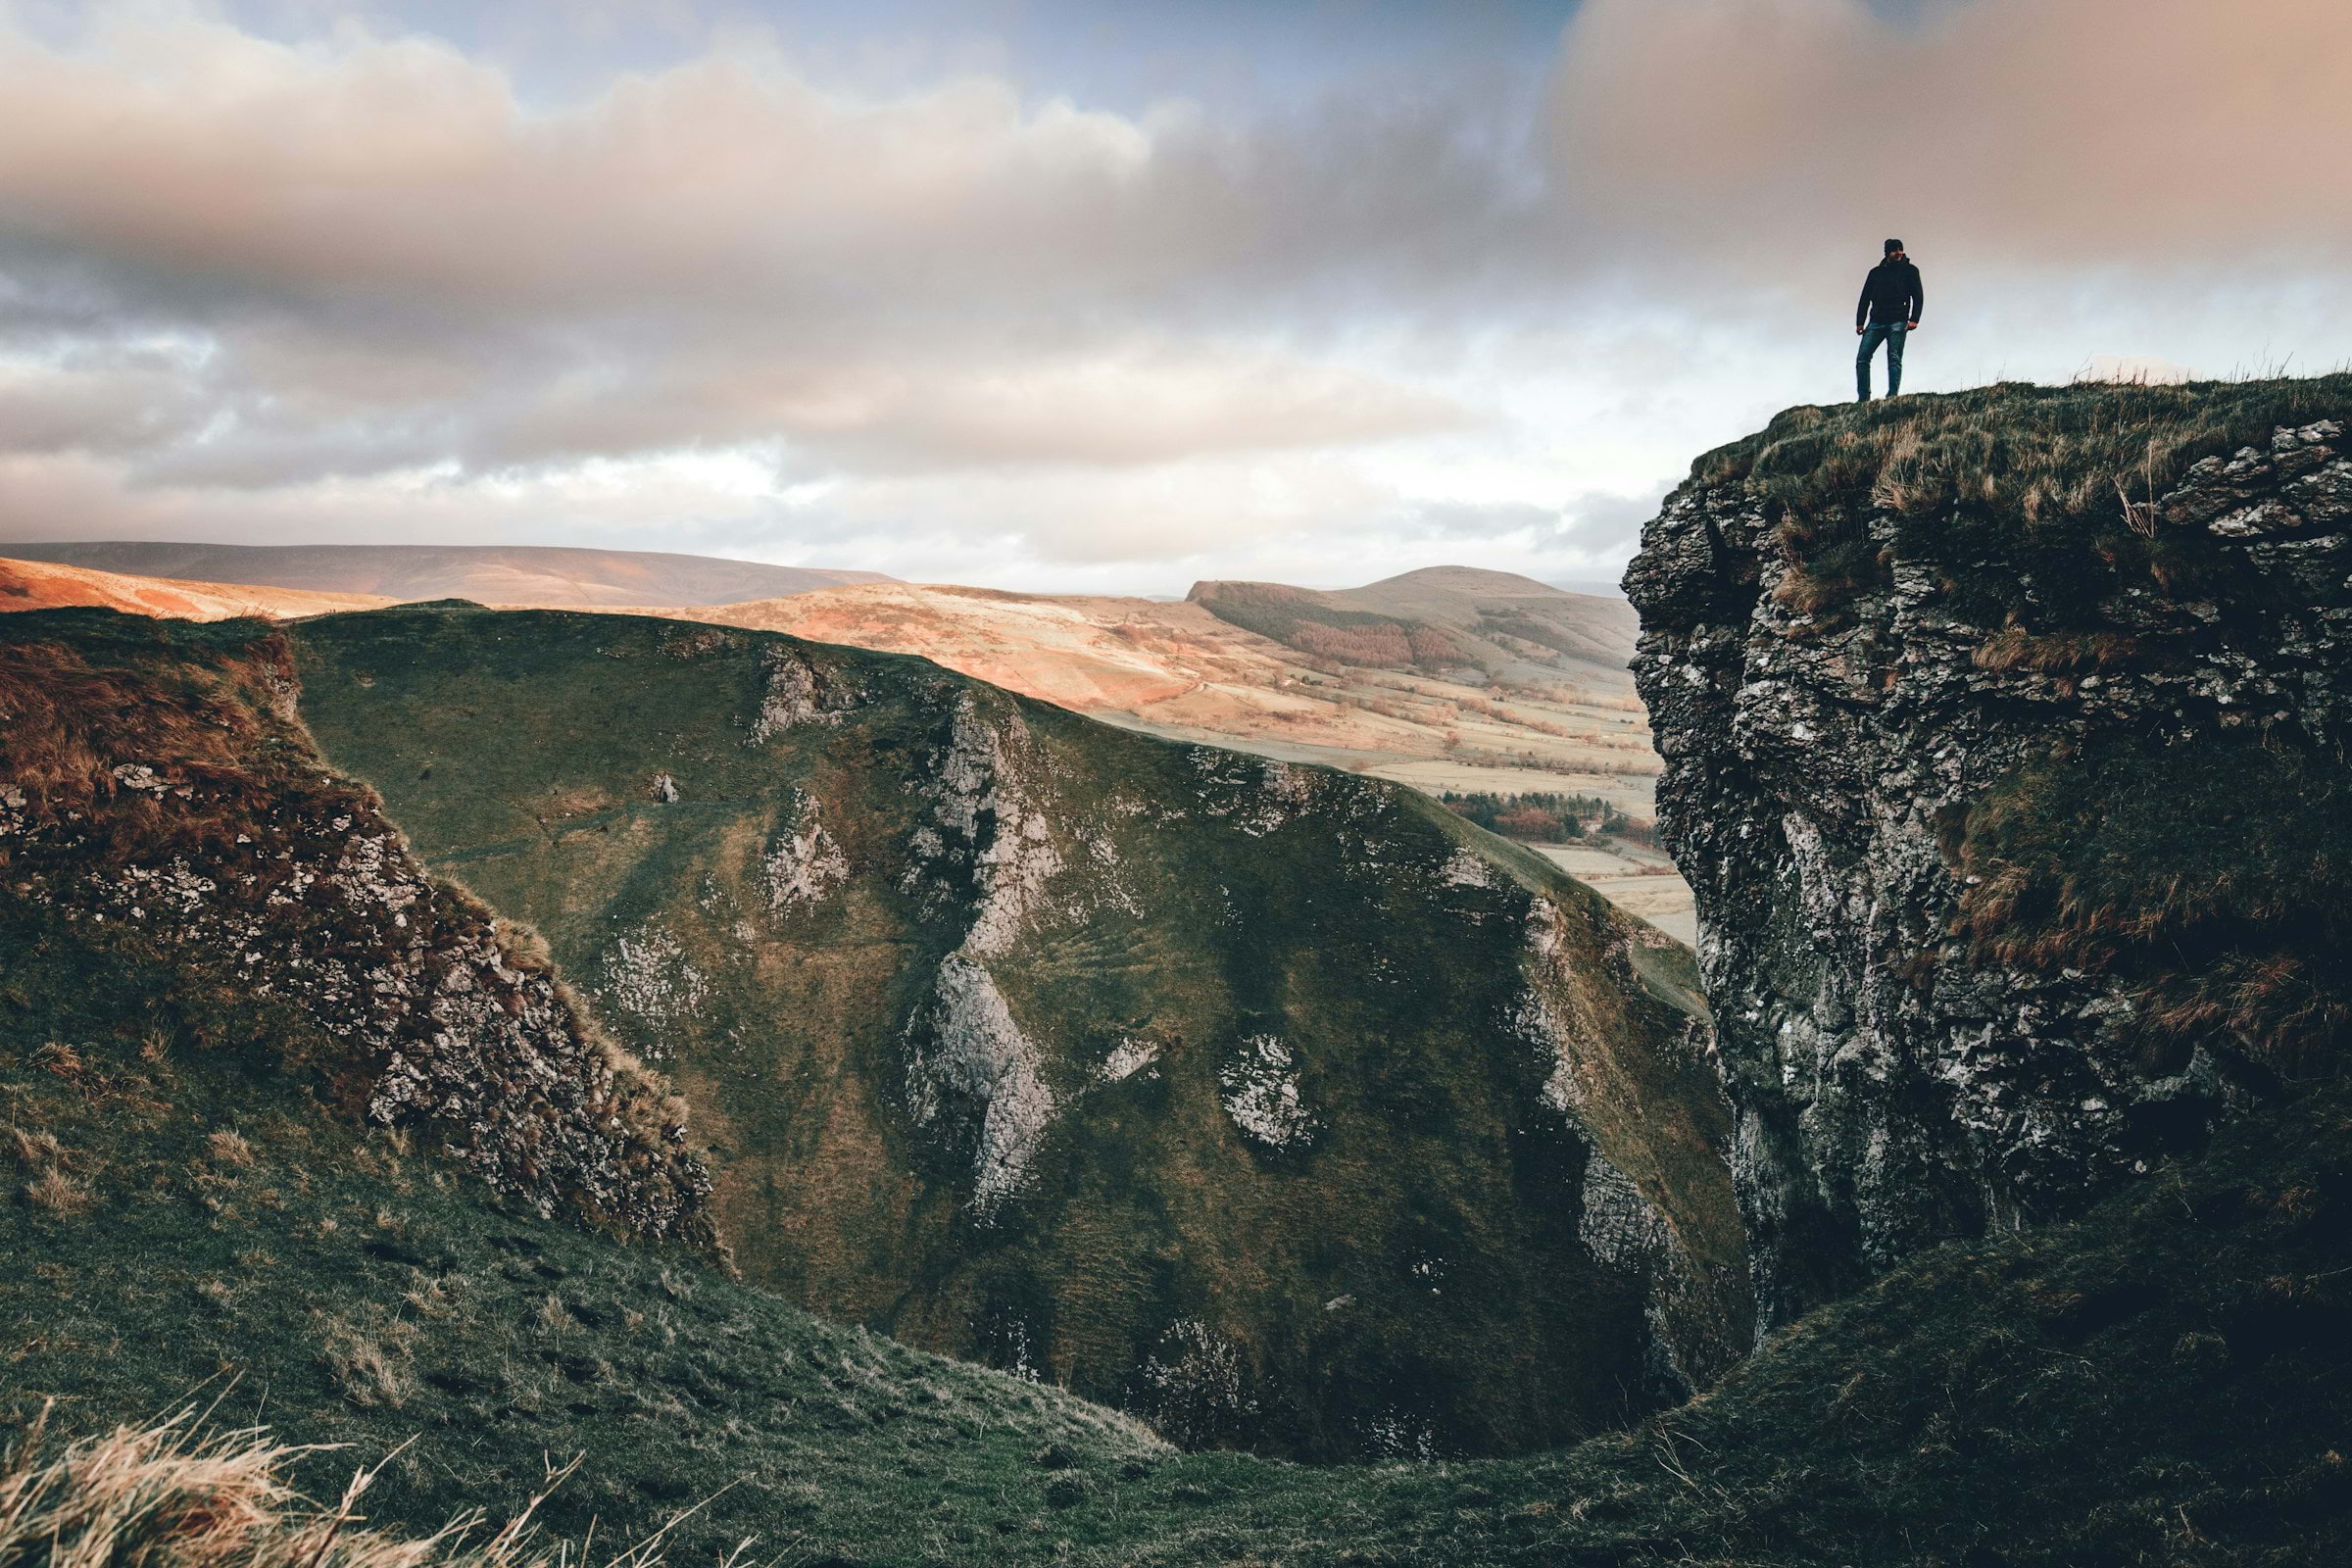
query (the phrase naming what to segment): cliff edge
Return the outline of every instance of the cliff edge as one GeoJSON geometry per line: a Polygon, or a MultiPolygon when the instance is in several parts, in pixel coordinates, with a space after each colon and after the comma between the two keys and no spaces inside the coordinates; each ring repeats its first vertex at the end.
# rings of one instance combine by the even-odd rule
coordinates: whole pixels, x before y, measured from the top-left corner
{"type": "Polygon", "coordinates": [[[1625,581],[1645,628],[1634,669],[1665,755],[1660,828],[1697,896],[1701,965],[1737,1120],[1737,1178],[1751,1232],[1760,1327],[1782,1324],[1936,1241],[2076,1213],[2103,1191],[2201,1143],[2218,1120],[2335,1072],[2352,1020],[2345,890],[2352,882],[2352,796],[2343,762],[2352,699],[2352,376],[2180,387],[2011,385],[1844,409],[1790,409],[1760,434],[1703,457],[1649,526],[1625,581]]]}

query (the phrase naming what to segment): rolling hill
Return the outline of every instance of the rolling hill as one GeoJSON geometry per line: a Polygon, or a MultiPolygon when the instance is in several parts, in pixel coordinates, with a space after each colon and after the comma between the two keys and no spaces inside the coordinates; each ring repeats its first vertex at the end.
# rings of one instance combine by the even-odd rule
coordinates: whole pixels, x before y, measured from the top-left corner
{"type": "Polygon", "coordinates": [[[1344,663],[1292,648],[1212,613],[1205,604],[1122,598],[1028,595],[955,586],[891,583],[819,590],[783,599],[652,612],[909,654],[1075,710],[1126,721],[1173,738],[1206,740],[1294,760],[1316,760],[1381,774],[1452,763],[1459,778],[1423,780],[1430,787],[1482,787],[1470,779],[1508,765],[1495,788],[1546,788],[1568,778],[1642,813],[1656,764],[1637,704],[1628,696],[1602,695],[1552,675],[1541,685],[1468,684],[1344,663]],[[1556,782],[1526,782],[1532,768],[1556,782]]]}
{"type": "Polygon", "coordinates": [[[0,558],[0,612],[88,606],[172,618],[210,620],[251,615],[278,618],[382,607],[396,601],[375,596],[141,576],[37,561],[0,558]]]}
{"type": "Polygon", "coordinates": [[[251,546],[199,543],[107,541],[6,544],[0,552],[14,559],[48,562],[123,573],[368,596],[399,601],[463,598],[478,602],[547,606],[681,606],[778,596],[846,583],[887,580],[878,572],[797,567],[668,553],[532,546],[334,545],[251,546]]]}
{"type": "MultiPolygon", "coordinates": [[[[508,608],[586,608],[686,618],[926,657],[959,671],[1072,710],[1178,739],[1215,742],[1290,760],[1322,761],[1437,790],[1557,791],[1601,795],[1634,816],[1647,816],[1657,760],[1621,668],[1544,669],[1525,679],[1491,680],[1481,671],[1456,666],[1450,680],[1413,670],[1349,664],[1249,630],[1205,604],[1117,597],[1031,595],[980,588],[879,581],[800,589],[728,603],[584,603],[567,596],[532,597],[545,583],[485,572],[473,591],[446,594],[508,608]]],[[[0,611],[82,603],[192,619],[249,612],[283,617],[379,606],[394,598],[234,583],[178,581],[28,560],[0,565],[0,611]]],[[[1488,579],[1553,592],[1506,574],[1446,568],[1415,577],[1476,584],[1488,579]]],[[[334,567],[312,575],[387,582],[388,578],[334,567]]],[[[223,565],[255,564],[236,555],[215,555],[223,565]]],[[[416,584],[458,580],[426,573],[416,584]]],[[[151,547],[83,547],[100,553],[151,547]]]]}
{"type": "Polygon", "coordinates": [[[1445,674],[1469,669],[1505,681],[1576,680],[1610,694],[1630,690],[1629,665],[1639,625],[1631,605],[1621,598],[1571,592],[1514,574],[1459,565],[1420,569],[1350,590],[1317,591],[1282,584],[1209,580],[1195,584],[1189,599],[1219,616],[1298,650],[1351,663],[1445,674]]]}

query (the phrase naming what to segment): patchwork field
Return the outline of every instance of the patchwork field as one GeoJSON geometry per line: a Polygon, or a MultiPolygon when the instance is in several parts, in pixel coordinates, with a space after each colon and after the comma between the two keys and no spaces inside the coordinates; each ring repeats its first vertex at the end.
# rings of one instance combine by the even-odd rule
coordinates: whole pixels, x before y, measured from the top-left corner
{"type": "Polygon", "coordinates": [[[1643,919],[1689,946],[1696,946],[1697,930],[1692,893],[1667,857],[1655,850],[1617,839],[1601,839],[1581,846],[1529,845],[1539,854],[1620,907],[1643,919]]]}

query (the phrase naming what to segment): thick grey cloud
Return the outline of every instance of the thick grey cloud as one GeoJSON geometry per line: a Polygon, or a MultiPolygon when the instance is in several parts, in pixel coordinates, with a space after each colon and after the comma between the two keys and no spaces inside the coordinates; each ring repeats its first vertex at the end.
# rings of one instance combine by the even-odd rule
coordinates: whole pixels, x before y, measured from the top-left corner
{"type": "Polygon", "coordinates": [[[0,247],[14,240],[19,338],[100,299],[119,320],[172,319],[207,343],[203,381],[247,452],[178,455],[156,477],[252,483],[410,463],[436,446],[477,466],[782,435],[858,462],[1148,462],[1206,451],[1341,444],[1459,423],[1464,411],[1330,360],[1298,331],[1298,295],[1460,243],[1487,185],[1451,148],[1445,120],[1361,122],[1256,140],[1175,110],[1147,122],[1020,100],[1004,81],[969,77],[881,102],[826,91],[756,48],[716,53],[555,114],[526,113],[502,74],[420,39],[288,50],[216,24],[106,28],[76,53],[0,37],[0,93],[22,132],[0,140],[0,247]]]}

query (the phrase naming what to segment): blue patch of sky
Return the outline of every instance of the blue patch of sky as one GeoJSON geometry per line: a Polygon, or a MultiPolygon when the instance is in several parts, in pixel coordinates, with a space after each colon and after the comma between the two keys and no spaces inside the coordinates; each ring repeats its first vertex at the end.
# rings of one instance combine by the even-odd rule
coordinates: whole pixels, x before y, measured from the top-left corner
{"type": "Polygon", "coordinates": [[[714,36],[757,29],[830,79],[887,92],[975,69],[1003,74],[1035,101],[1066,96],[1082,107],[1133,114],[1173,97],[1245,112],[1346,92],[1410,91],[1414,81],[1471,72],[1531,82],[1540,78],[1580,0],[823,0],[819,3],[731,0],[404,0],[337,8],[314,0],[229,0],[226,13],[249,31],[288,41],[317,35],[337,17],[357,17],[378,34],[425,33],[510,71],[529,102],[549,108],[592,94],[617,71],[655,71],[701,53],[714,36]]]}

